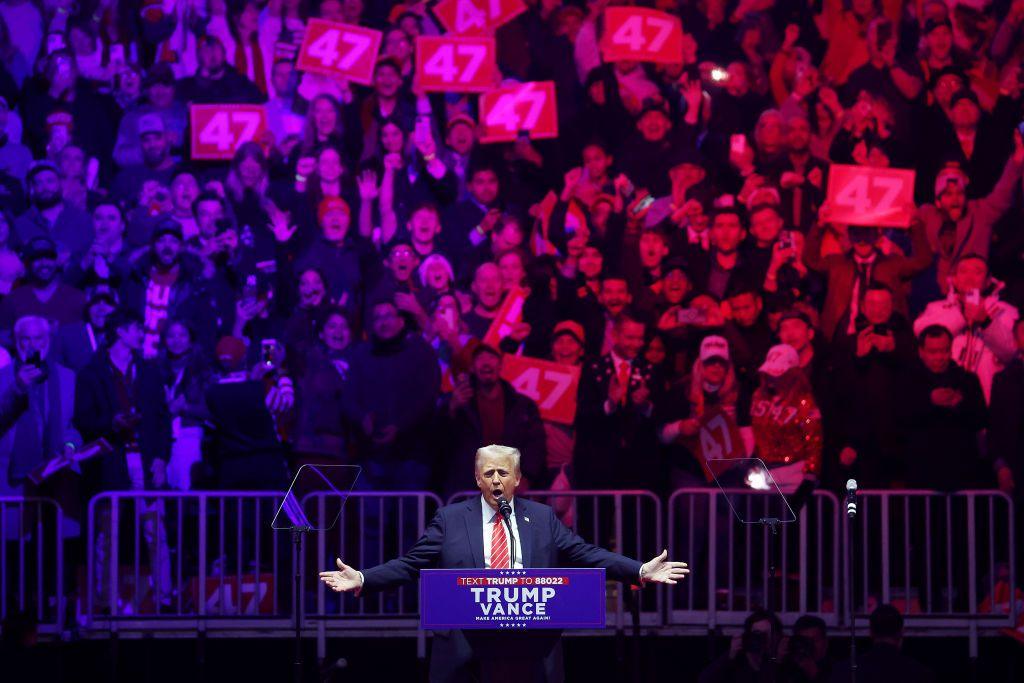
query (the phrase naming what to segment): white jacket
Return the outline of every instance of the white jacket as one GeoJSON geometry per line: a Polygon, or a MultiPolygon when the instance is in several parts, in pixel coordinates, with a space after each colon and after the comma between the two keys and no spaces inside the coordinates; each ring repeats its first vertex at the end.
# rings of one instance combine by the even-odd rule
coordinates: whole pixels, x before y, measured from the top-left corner
{"type": "Polygon", "coordinates": [[[984,297],[983,304],[990,318],[989,324],[983,327],[968,325],[964,316],[961,301],[951,286],[947,298],[929,303],[922,315],[915,320],[913,328],[916,336],[926,327],[937,324],[947,328],[954,337],[952,350],[953,358],[959,365],[977,375],[987,403],[990,399],[993,376],[1015,357],[1017,350],[1013,329],[1020,314],[1015,307],[999,300],[998,293],[1003,285],[998,284],[992,293],[984,297]]]}

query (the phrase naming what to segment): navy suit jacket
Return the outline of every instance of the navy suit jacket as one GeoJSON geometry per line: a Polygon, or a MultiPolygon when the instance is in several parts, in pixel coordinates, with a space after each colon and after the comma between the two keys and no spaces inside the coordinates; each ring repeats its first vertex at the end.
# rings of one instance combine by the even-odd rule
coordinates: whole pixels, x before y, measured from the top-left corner
{"type": "MultiPolygon", "coordinates": [[[[364,570],[364,591],[380,591],[416,581],[421,569],[484,568],[483,527],[480,495],[470,499],[441,508],[412,548],[403,556],[364,570]]],[[[514,506],[522,553],[522,565],[527,568],[541,568],[567,566],[606,568],[609,578],[634,583],[639,581],[640,562],[588,543],[570,530],[559,520],[550,506],[516,497],[514,506]]]]}

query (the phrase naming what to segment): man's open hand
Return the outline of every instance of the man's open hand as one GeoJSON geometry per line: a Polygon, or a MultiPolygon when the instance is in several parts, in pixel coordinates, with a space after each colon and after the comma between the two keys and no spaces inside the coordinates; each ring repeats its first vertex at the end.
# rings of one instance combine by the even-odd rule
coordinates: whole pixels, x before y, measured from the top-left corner
{"type": "Polygon", "coordinates": [[[673,585],[685,578],[689,571],[685,562],[667,561],[667,550],[663,550],[661,554],[644,564],[641,570],[641,577],[644,582],[663,583],[673,585]]]}
{"type": "Polygon", "coordinates": [[[358,589],[362,586],[362,578],[357,570],[344,564],[339,557],[335,560],[340,571],[324,571],[319,574],[319,579],[336,592],[349,592],[358,589]]]}

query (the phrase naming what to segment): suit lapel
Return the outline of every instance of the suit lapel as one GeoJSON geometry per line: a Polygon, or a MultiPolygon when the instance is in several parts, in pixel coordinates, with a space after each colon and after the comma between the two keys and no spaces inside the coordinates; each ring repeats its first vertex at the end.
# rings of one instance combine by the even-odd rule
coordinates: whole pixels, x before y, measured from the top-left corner
{"type": "Polygon", "coordinates": [[[522,552],[522,556],[521,561],[524,568],[530,568],[532,559],[532,526],[529,520],[529,510],[524,499],[520,497],[515,500],[515,507],[516,524],[519,535],[519,540],[522,552]]]}
{"type": "Polygon", "coordinates": [[[464,518],[466,525],[469,538],[469,544],[472,551],[474,565],[478,568],[484,568],[483,528],[482,517],[481,500],[479,494],[467,501],[467,510],[464,518]]]}

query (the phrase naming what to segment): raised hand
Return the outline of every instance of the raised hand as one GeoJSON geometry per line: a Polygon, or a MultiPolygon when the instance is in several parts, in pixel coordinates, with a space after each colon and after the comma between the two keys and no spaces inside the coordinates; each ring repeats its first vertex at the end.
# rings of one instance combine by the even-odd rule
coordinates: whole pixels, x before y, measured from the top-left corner
{"type": "Polygon", "coordinates": [[[376,172],[368,169],[362,172],[358,177],[357,181],[360,198],[365,201],[371,201],[377,198],[379,194],[379,189],[376,172]]]}
{"type": "Polygon", "coordinates": [[[673,585],[682,580],[690,573],[686,563],[667,560],[667,550],[663,550],[661,554],[644,564],[641,569],[641,578],[644,583],[661,583],[673,585]]]}
{"type": "Polygon", "coordinates": [[[362,584],[362,579],[360,573],[355,569],[344,564],[340,558],[336,558],[336,563],[338,567],[339,571],[328,571],[320,572],[319,577],[328,587],[337,592],[349,592],[361,588],[362,584]]]}
{"type": "Polygon", "coordinates": [[[268,226],[278,242],[287,242],[293,236],[297,229],[296,225],[290,223],[290,212],[285,211],[281,211],[275,208],[271,208],[270,213],[270,221],[268,226]]]}

